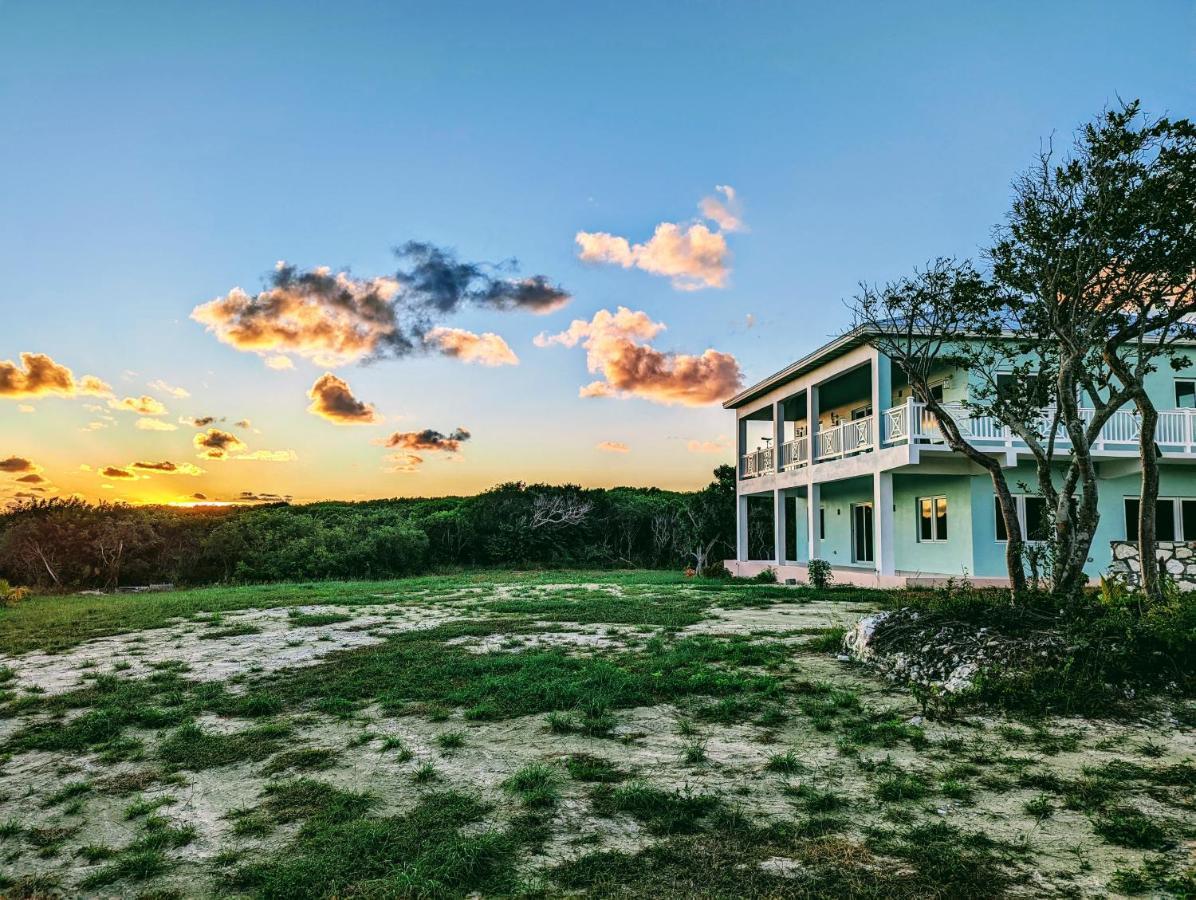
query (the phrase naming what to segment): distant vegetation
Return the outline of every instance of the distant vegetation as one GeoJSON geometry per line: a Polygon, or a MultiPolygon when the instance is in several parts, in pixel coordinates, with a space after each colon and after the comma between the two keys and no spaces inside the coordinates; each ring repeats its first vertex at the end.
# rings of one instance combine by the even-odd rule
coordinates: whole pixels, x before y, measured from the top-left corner
{"type": "Polygon", "coordinates": [[[52,589],[107,588],[165,582],[192,584],[345,578],[390,578],[451,566],[707,567],[723,559],[734,546],[734,469],[723,465],[706,489],[688,493],[646,488],[583,489],[576,486],[503,484],[477,496],[236,507],[186,508],[87,503],[79,500],[32,501],[0,515],[0,577],[16,584],[52,589]]]}

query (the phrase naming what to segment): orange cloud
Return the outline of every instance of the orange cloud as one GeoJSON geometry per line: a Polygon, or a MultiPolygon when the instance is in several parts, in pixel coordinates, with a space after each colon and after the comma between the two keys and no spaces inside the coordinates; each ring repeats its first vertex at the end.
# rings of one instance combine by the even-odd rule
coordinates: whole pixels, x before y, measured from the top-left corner
{"type": "Polygon", "coordinates": [[[230,457],[235,461],[291,462],[296,460],[298,456],[295,451],[288,449],[282,450],[258,450],[247,453],[243,453],[230,457]]]}
{"type": "Polygon", "coordinates": [[[716,441],[702,440],[689,440],[687,443],[687,451],[693,453],[718,454],[727,453],[730,449],[730,443],[725,439],[721,438],[716,441]]]}
{"type": "Polygon", "coordinates": [[[586,262],[614,264],[626,268],[638,268],[649,273],[669,277],[674,287],[680,290],[694,290],[725,287],[730,273],[730,253],[723,233],[745,230],[740,203],[733,187],[722,185],[716,187],[716,196],[704,197],[699,204],[703,217],[715,223],[720,230],[713,231],[703,223],[682,224],[666,222],[658,224],[650,240],[633,245],[627,238],[604,232],[578,232],[575,237],[580,259],[586,262]]]}
{"type": "Polygon", "coordinates": [[[234,435],[219,429],[213,428],[195,435],[193,439],[193,444],[200,452],[200,457],[215,460],[227,459],[232,454],[247,450],[246,445],[234,435]]]}
{"type": "Polygon", "coordinates": [[[168,475],[177,475],[198,476],[204,474],[204,470],[190,463],[175,463],[171,461],[138,461],[131,464],[128,468],[132,470],[168,475]]]}
{"type": "Polygon", "coordinates": [[[282,355],[273,355],[265,358],[264,361],[267,367],[277,370],[286,370],[294,368],[294,363],[288,356],[282,355]]]}
{"type": "Polygon", "coordinates": [[[11,456],[4,459],[0,459],[0,472],[11,474],[15,474],[38,471],[39,467],[35,465],[32,461],[23,457],[11,456]]]}
{"type": "Polygon", "coordinates": [[[389,467],[385,468],[384,471],[390,473],[408,473],[417,471],[424,461],[422,457],[411,453],[399,453],[397,454],[388,455],[385,459],[393,464],[389,467]]]}
{"type": "Polygon", "coordinates": [[[382,446],[410,451],[425,451],[455,453],[459,451],[462,443],[470,439],[471,435],[468,430],[459,427],[447,435],[429,428],[416,432],[397,432],[384,439],[374,442],[382,446]]]}
{"type": "Polygon", "coordinates": [[[535,340],[536,346],[545,347],[555,344],[571,347],[580,344],[587,350],[587,369],[603,378],[579,389],[580,397],[640,397],[658,403],[697,406],[715,403],[734,393],[742,385],[742,373],[734,355],[708,349],[698,356],[659,351],[646,343],[665,329],[664,324],[651,320],[646,313],[619,307],[617,311],[599,310],[591,321],[575,320],[566,331],[554,335],[540,334],[535,340]]]}
{"type": "Polygon", "coordinates": [[[459,359],[463,362],[488,366],[515,365],[519,363],[518,357],[504,339],[499,335],[489,332],[478,334],[460,328],[435,327],[425,337],[425,343],[435,346],[443,355],[459,359]]]}
{"type": "Polygon", "coordinates": [[[178,399],[184,399],[190,397],[190,392],[181,387],[171,385],[160,378],[150,383],[147,386],[155,390],[169,395],[178,399]]]}
{"type": "Polygon", "coordinates": [[[110,396],[112,391],[110,386],[95,376],[87,375],[77,381],[70,369],[56,362],[49,355],[33,353],[20,353],[20,366],[10,360],[0,361],[0,397],[18,398],[48,395],[74,396],[80,394],[99,396],[110,396]]]}
{"type": "Polygon", "coordinates": [[[137,475],[127,468],[111,466],[107,466],[100,470],[99,474],[103,477],[115,479],[136,479],[137,475]]]}
{"type": "Polygon", "coordinates": [[[312,401],[307,411],[336,424],[372,424],[381,420],[373,406],[357,399],[346,382],[328,371],[313,384],[307,395],[312,401]]]}
{"type": "Polygon", "coordinates": [[[108,399],[108,406],[113,409],[132,412],[144,416],[161,416],[167,413],[166,407],[159,401],[147,395],[143,395],[139,397],[126,397],[122,399],[108,399]]]}
{"type": "Polygon", "coordinates": [[[596,445],[596,449],[603,452],[626,454],[630,449],[626,443],[617,441],[602,441],[596,445]]]}

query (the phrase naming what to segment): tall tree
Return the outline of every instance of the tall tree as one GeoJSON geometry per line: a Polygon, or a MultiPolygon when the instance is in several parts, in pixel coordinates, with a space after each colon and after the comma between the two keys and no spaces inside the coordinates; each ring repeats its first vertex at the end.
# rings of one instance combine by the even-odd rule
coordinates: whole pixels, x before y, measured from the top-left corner
{"type": "Polygon", "coordinates": [[[1187,358],[1176,355],[1177,345],[1196,338],[1192,317],[1196,312],[1196,130],[1188,120],[1148,119],[1136,101],[1105,113],[1079,131],[1070,153],[1060,160],[1049,145],[1014,185],[1014,204],[991,255],[995,279],[1016,297],[1033,333],[1057,352],[1060,406],[1071,405],[1081,389],[1094,409],[1077,421],[1072,409],[1065,410],[1066,427],[1082,457],[1075,471],[1085,484],[1071,544],[1078,548],[1091,541],[1095,523],[1095,477],[1087,450],[1103,423],[1125,404],[1132,402],[1139,416],[1139,455],[1142,469],[1138,530],[1143,585],[1149,597],[1157,597],[1160,590],[1154,555],[1159,474],[1156,438],[1159,412],[1146,389],[1147,377],[1165,363],[1182,368],[1187,358]]]}

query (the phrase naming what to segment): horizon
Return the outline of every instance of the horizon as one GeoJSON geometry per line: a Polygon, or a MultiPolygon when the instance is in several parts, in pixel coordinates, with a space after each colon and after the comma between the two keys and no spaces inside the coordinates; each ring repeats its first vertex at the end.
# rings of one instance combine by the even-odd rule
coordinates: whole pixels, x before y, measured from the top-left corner
{"type": "Polygon", "coordinates": [[[734,456],[732,418],[718,403],[822,345],[850,325],[843,303],[859,282],[886,282],[937,256],[976,257],[1008,210],[1010,182],[1052,138],[1057,148],[1104,107],[1137,97],[1150,115],[1185,115],[1192,108],[1195,8],[1173,1],[1136,11],[1113,5],[965,9],[929,3],[899,9],[806,10],[783,4],[618,7],[636,17],[528,4],[519,15],[476,4],[460,10],[356,5],[326,19],[314,4],[96,6],[0,3],[0,103],[14,139],[0,142],[0,260],[7,272],[0,340],[0,500],[60,497],[170,505],[468,496],[509,481],[694,490],[734,456]]]}

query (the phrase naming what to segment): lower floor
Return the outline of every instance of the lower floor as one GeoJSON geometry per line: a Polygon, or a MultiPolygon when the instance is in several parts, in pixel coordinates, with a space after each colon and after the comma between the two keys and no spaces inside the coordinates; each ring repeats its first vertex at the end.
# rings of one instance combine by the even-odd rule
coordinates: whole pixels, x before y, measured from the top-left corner
{"type": "MultiPolygon", "coordinates": [[[[737,513],[738,535],[736,559],[727,564],[736,574],[753,575],[771,564],[782,578],[806,579],[806,562],[822,558],[832,564],[837,582],[897,586],[966,577],[976,583],[1001,583],[1006,576],[1004,527],[997,510],[991,477],[984,471],[936,474],[914,468],[739,495],[737,513]]],[[[1136,461],[1118,461],[1100,468],[1099,522],[1086,572],[1094,579],[1107,570],[1112,559],[1111,541],[1135,539],[1140,478],[1136,461]]],[[[1196,541],[1196,466],[1176,464],[1162,466],[1157,516],[1159,541],[1196,541]]],[[[1015,496],[1021,528],[1033,546],[1047,537],[1046,505],[1037,492],[1037,476],[1032,466],[1022,465],[1005,471],[1015,496]]]]}

